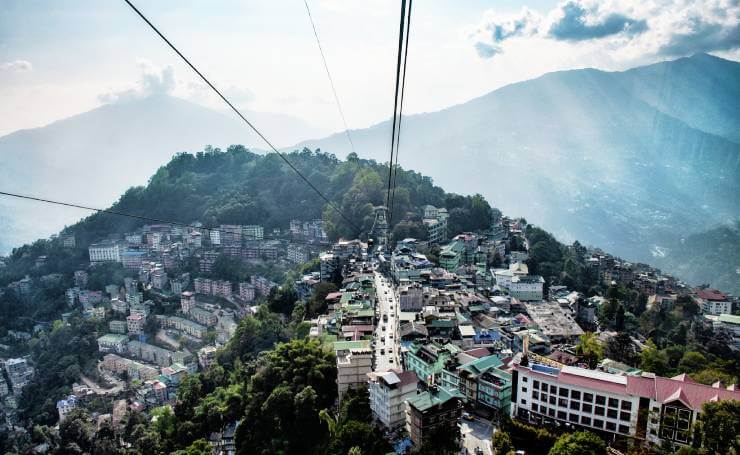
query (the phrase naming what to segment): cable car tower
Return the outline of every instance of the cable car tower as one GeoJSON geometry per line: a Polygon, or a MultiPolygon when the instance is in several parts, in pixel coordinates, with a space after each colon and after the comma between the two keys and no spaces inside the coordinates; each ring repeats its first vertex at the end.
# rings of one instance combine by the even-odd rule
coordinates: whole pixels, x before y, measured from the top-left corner
{"type": "Polygon", "coordinates": [[[370,237],[374,238],[378,251],[383,251],[387,248],[388,238],[388,224],[387,220],[388,210],[386,206],[377,206],[375,209],[375,217],[373,225],[370,232],[370,237]]]}

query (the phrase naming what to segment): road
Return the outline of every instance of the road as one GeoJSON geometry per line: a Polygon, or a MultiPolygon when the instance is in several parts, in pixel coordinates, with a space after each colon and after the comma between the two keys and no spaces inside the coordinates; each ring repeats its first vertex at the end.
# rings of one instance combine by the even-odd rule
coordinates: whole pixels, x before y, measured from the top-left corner
{"type": "Polygon", "coordinates": [[[493,427],[489,421],[477,419],[470,421],[463,419],[461,431],[463,446],[463,452],[472,455],[477,453],[484,455],[492,455],[491,438],[493,427]]]}
{"type": "Polygon", "coordinates": [[[398,303],[394,288],[386,279],[383,275],[376,271],[374,274],[375,284],[378,300],[378,315],[374,338],[375,342],[375,371],[385,371],[391,368],[400,368],[400,353],[398,341],[398,303]]]}
{"type": "MultiPolygon", "coordinates": [[[[113,387],[107,389],[103,388],[93,381],[85,376],[81,374],[81,380],[95,393],[99,395],[115,395],[119,393],[124,387],[125,383],[122,381],[114,381],[116,385],[113,387]]],[[[106,379],[113,379],[108,376],[106,379]]]]}

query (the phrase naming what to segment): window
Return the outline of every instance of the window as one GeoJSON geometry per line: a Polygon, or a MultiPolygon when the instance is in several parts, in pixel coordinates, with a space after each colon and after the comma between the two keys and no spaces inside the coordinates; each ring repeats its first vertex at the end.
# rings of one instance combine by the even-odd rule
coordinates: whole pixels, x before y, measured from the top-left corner
{"type": "Polygon", "coordinates": [[[557,387],[555,385],[551,385],[550,388],[550,393],[555,394],[557,393],[557,387]]]}
{"type": "Polygon", "coordinates": [[[565,411],[558,411],[557,414],[558,419],[563,419],[564,421],[567,417],[567,415],[565,411]]]}
{"type": "Polygon", "coordinates": [[[579,421],[579,416],[576,414],[569,414],[569,421],[578,423],[577,422],[579,421]]]}
{"type": "Polygon", "coordinates": [[[571,393],[571,398],[573,399],[580,400],[581,394],[581,392],[576,390],[572,390],[571,393]]]}
{"type": "Polygon", "coordinates": [[[546,402],[548,400],[548,396],[547,394],[543,392],[541,396],[541,400],[546,402]]]}
{"type": "Polygon", "coordinates": [[[603,420],[598,419],[594,419],[593,421],[593,425],[594,427],[603,428],[603,420]]]}
{"type": "Polygon", "coordinates": [[[522,387],[522,392],[525,393],[527,392],[527,388],[526,387],[522,387]]]}
{"type": "Polygon", "coordinates": [[[537,391],[533,391],[532,394],[533,399],[539,399],[539,392],[537,391]]]}
{"type": "Polygon", "coordinates": [[[594,412],[596,415],[603,416],[605,412],[605,408],[598,406],[596,406],[594,412]]]}
{"type": "Polygon", "coordinates": [[[568,405],[568,400],[565,398],[560,398],[558,401],[558,406],[563,407],[567,407],[568,405]]]}
{"type": "Polygon", "coordinates": [[[535,403],[534,402],[531,406],[531,410],[535,412],[539,411],[538,410],[538,405],[535,403]]]}
{"type": "Polygon", "coordinates": [[[585,404],[585,402],[582,406],[582,411],[584,412],[591,413],[592,411],[592,405],[590,404],[585,404]]]}
{"type": "Polygon", "coordinates": [[[591,425],[591,421],[590,417],[582,416],[581,419],[581,424],[586,425],[591,425]]]}
{"type": "Polygon", "coordinates": [[[589,393],[584,393],[583,396],[583,401],[589,402],[593,402],[593,394],[589,393]]]}
{"type": "Polygon", "coordinates": [[[617,408],[619,405],[619,400],[615,398],[609,398],[609,402],[608,406],[610,407],[617,408]]]}
{"type": "Polygon", "coordinates": [[[550,404],[552,405],[556,405],[556,400],[557,400],[555,396],[550,396],[549,401],[550,404]]]}
{"type": "Polygon", "coordinates": [[[619,433],[625,434],[629,434],[629,427],[625,425],[619,425],[619,433]]]}
{"type": "Polygon", "coordinates": [[[607,421],[606,424],[606,430],[615,432],[616,430],[616,424],[612,422],[607,421]]]}
{"type": "Polygon", "coordinates": [[[549,408],[548,410],[548,414],[550,417],[554,417],[555,413],[555,410],[553,408],[549,408]]]}
{"type": "Polygon", "coordinates": [[[526,404],[526,402],[527,404],[526,399],[521,399],[521,404],[526,404]]]}
{"type": "Polygon", "coordinates": [[[618,411],[613,409],[608,409],[607,412],[607,417],[614,419],[617,419],[618,415],[618,411]]]}
{"type": "Polygon", "coordinates": [[[624,410],[628,410],[628,411],[632,409],[632,402],[628,401],[622,401],[621,404],[621,409],[624,410]]]}
{"type": "Polygon", "coordinates": [[[629,421],[631,416],[632,415],[628,412],[626,412],[622,411],[621,413],[620,411],[620,420],[627,421],[629,421]]]}
{"type": "Polygon", "coordinates": [[[569,389],[564,388],[560,388],[559,392],[559,396],[567,397],[569,392],[569,389]]]}
{"type": "Polygon", "coordinates": [[[570,404],[570,409],[575,410],[580,410],[580,403],[576,401],[571,401],[570,404]]]}
{"type": "Polygon", "coordinates": [[[526,382],[524,383],[528,382],[528,379],[525,375],[523,378],[523,382],[526,382]]]}
{"type": "Polygon", "coordinates": [[[538,380],[534,380],[533,383],[533,388],[535,389],[539,389],[540,383],[538,380]]]}
{"type": "Polygon", "coordinates": [[[597,395],[596,398],[596,404],[603,405],[605,405],[606,401],[606,397],[601,395],[597,395]]]}

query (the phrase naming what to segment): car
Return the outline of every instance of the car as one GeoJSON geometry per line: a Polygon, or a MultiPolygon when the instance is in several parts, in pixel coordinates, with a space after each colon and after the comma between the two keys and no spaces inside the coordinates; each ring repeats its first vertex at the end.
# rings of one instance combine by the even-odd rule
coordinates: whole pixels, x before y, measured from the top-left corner
{"type": "Polygon", "coordinates": [[[381,327],[382,331],[386,331],[386,325],[384,325],[381,327]]]}
{"type": "Polygon", "coordinates": [[[392,363],[390,364],[394,363],[394,359],[392,357],[389,359],[389,363],[392,363]]]}
{"type": "Polygon", "coordinates": [[[389,339],[393,339],[393,334],[392,333],[388,335],[389,339]]]}
{"type": "Polygon", "coordinates": [[[381,342],[385,343],[385,337],[381,337],[381,342]]]}
{"type": "Polygon", "coordinates": [[[382,354],[380,355],[385,355],[385,350],[383,347],[380,352],[382,354]]]}

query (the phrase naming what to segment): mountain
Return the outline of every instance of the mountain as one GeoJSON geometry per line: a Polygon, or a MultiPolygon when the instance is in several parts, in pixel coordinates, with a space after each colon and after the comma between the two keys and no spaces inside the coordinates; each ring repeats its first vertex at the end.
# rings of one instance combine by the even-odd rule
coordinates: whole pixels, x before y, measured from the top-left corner
{"type": "MultiPolygon", "coordinates": [[[[95,207],[108,207],[121,193],[132,185],[143,185],[162,163],[167,162],[175,152],[202,150],[204,145],[225,146],[236,143],[262,147],[260,140],[231,113],[216,111],[172,96],[156,95],[145,98],[105,105],[79,115],[55,122],[45,127],[18,131],[0,138],[0,191],[4,191],[70,201],[95,207]]],[[[4,198],[0,198],[0,254],[24,243],[50,234],[86,215],[84,211],[4,198]]],[[[327,133],[288,115],[253,112],[247,112],[248,117],[262,130],[279,144],[289,144],[305,138],[327,133]]]]}
{"type": "MultiPolygon", "coordinates": [[[[740,131],[740,63],[703,54],[614,73],[587,69],[550,73],[536,79],[513,84],[448,109],[404,117],[399,162],[434,178],[437,184],[459,193],[479,192],[506,213],[523,216],[567,242],[577,239],[603,248],[627,259],[652,262],[657,256],[668,271],[679,264],[681,255],[672,256],[683,237],[736,221],[740,215],[740,131]]],[[[358,155],[387,162],[390,124],[386,122],[351,133],[358,155]]],[[[338,155],[346,151],[346,137],[336,134],[309,144],[338,155]]],[[[738,264],[718,260],[709,272],[737,269],[738,264]]],[[[681,268],[691,277],[690,266],[681,268]]]]}

